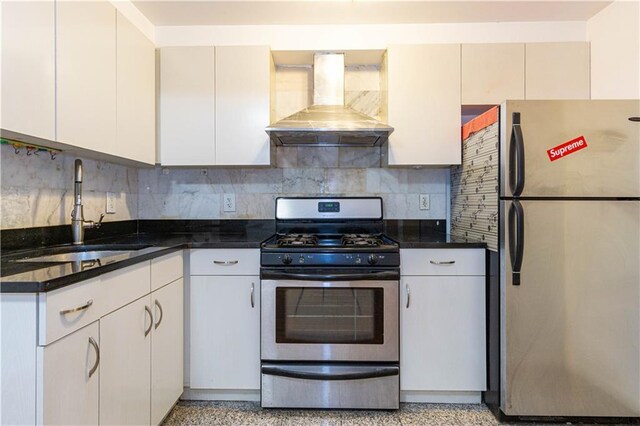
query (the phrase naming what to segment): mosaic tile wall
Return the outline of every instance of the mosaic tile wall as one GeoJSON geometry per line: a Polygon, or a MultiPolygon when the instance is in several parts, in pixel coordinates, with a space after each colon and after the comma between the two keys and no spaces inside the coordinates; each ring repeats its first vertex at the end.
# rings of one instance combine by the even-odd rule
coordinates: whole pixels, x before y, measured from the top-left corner
{"type": "Polygon", "coordinates": [[[499,143],[498,124],[497,122],[469,136],[463,143],[463,158],[462,165],[451,167],[451,234],[462,238],[485,241],[491,250],[498,251],[498,151],[499,143]]]}

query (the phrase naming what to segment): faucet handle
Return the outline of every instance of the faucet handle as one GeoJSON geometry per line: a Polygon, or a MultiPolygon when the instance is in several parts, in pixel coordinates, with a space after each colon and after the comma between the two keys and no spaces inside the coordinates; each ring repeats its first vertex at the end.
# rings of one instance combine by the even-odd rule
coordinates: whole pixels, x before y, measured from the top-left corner
{"type": "Polygon", "coordinates": [[[99,220],[94,226],[95,228],[99,228],[101,225],[106,214],[102,213],[101,212],[99,220]]]}

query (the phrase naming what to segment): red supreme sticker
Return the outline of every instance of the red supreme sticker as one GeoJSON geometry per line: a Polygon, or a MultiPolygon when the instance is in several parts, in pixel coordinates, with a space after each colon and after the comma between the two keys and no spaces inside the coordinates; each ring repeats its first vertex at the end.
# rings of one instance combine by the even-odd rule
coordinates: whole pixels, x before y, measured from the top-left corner
{"type": "Polygon", "coordinates": [[[584,136],[580,136],[567,142],[550,149],[547,152],[549,158],[552,162],[559,159],[564,157],[564,156],[588,147],[584,136]]]}

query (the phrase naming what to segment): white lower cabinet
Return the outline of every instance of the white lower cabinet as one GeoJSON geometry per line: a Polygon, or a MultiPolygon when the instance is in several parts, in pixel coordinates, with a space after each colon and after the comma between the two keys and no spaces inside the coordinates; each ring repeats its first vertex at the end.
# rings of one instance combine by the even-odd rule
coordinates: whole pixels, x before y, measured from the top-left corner
{"type": "Polygon", "coordinates": [[[29,295],[3,294],[0,300],[0,313],[3,339],[2,357],[10,362],[0,363],[3,385],[17,395],[11,399],[2,393],[1,424],[110,425],[141,424],[159,424],[170,411],[183,392],[184,309],[182,252],[175,252],[165,256],[121,269],[51,292],[29,295]]]}
{"type": "Polygon", "coordinates": [[[408,402],[480,402],[481,394],[486,388],[486,304],[485,249],[401,249],[400,370],[401,400],[408,402]]]}
{"type": "Polygon", "coordinates": [[[191,276],[190,325],[190,388],[195,389],[238,390],[260,390],[260,286],[259,276],[191,276]]]}
{"type": "Polygon", "coordinates": [[[100,389],[100,424],[116,425],[133,424],[150,424],[151,394],[150,390],[151,376],[151,331],[153,324],[150,297],[145,296],[130,304],[123,307],[100,319],[100,332],[102,347],[102,355],[100,389]]]}
{"type": "Polygon", "coordinates": [[[485,344],[485,278],[480,276],[414,276],[402,278],[401,289],[403,295],[400,319],[401,337],[401,389],[409,391],[482,391],[486,389],[485,344]]]}
{"type": "Polygon", "coordinates": [[[75,425],[83,425],[98,424],[100,371],[99,360],[100,343],[98,320],[46,346],[37,348],[37,354],[39,374],[38,399],[43,402],[39,405],[37,419],[38,424],[75,425]]]}
{"type": "Polygon", "coordinates": [[[183,279],[181,278],[151,293],[151,302],[153,307],[154,324],[151,336],[152,345],[151,356],[151,424],[155,425],[160,423],[183,392],[183,314],[184,310],[183,299],[183,279]]]}

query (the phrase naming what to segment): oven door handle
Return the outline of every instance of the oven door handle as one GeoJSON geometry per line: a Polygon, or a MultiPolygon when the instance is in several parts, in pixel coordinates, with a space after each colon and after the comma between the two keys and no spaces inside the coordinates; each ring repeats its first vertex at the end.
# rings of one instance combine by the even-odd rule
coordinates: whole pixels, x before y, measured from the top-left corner
{"type": "Polygon", "coordinates": [[[262,374],[292,378],[310,380],[357,380],[384,377],[400,375],[398,366],[384,367],[377,367],[363,371],[359,371],[336,373],[324,373],[304,371],[283,368],[271,366],[262,366],[261,369],[262,374]]]}
{"type": "Polygon", "coordinates": [[[398,280],[400,275],[397,270],[387,271],[364,272],[354,273],[306,273],[290,272],[274,270],[263,270],[261,272],[261,278],[264,279],[297,280],[322,281],[334,281],[379,280],[398,280]]]}

